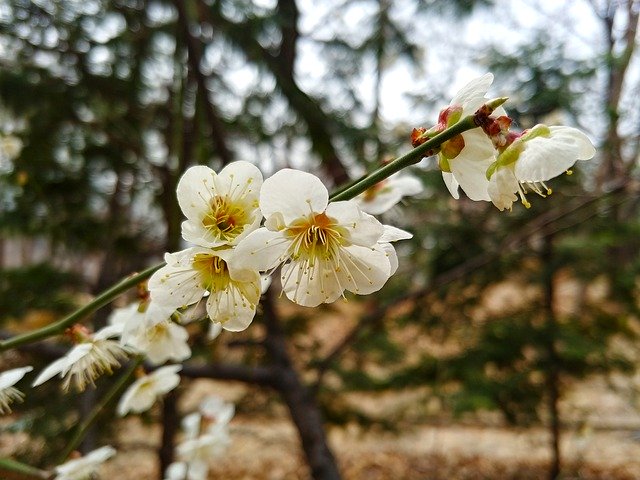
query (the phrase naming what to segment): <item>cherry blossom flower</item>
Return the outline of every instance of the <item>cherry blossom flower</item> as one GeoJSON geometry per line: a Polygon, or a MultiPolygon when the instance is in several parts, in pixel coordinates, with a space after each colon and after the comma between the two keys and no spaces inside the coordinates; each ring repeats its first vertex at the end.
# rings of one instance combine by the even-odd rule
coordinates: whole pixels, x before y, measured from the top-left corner
{"type": "Polygon", "coordinates": [[[400,202],[403,197],[417,195],[423,191],[423,185],[418,179],[409,175],[396,174],[376,184],[355,198],[354,200],[364,212],[374,215],[378,215],[387,211],[400,202]]]}
{"type": "Polygon", "coordinates": [[[308,173],[291,169],[283,169],[264,181],[260,197],[260,207],[265,218],[265,226],[249,234],[236,248],[236,257],[239,265],[263,271],[271,271],[282,264],[281,281],[283,290],[287,297],[298,304],[311,307],[335,301],[347,290],[357,294],[368,294],[379,290],[390,276],[390,262],[387,254],[377,243],[385,229],[374,217],[361,211],[357,204],[351,201],[328,202],[328,191],[318,178],[308,173]]]}
{"type": "Polygon", "coordinates": [[[595,148],[587,136],[575,127],[537,125],[530,130],[524,132],[505,149],[487,171],[487,176],[490,180],[488,192],[495,206],[501,210],[507,209],[511,210],[513,202],[519,197],[524,205],[529,208],[530,204],[526,197],[527,188],[543,197],[553,192],[545,182],[567,171],[579,160],[590,160],[595,154],[595,148]]]}
{"type": "MultiPolygon", "coordinates": [[[[438,156],[440,166],[445,184],[454,198],[459,199],[459,186],[471,200],[490,200],[488,192],[488,180],[486,176],[487,169],[495,159],[496,153],[495,148],[490,138],[481,129],[477,128],[461,133],[462,143],[457,136],[453,141],[458,140],[457,145],[446,142],[438,156]]],[[[473,114],[488,100],[486,94],[493,81],[493,75],[489,73],[473,80],[466,85],[455,95],[450,104],[440,115],[440,129],[450,127],[466,116],[473,114]]],[[[495,112],[496,116],[507,115],[503,108],[499,107],[495,112]]]]}
{"type": "Polygon", "coordinates": [[[149,361],[155,365],[159,365],[169,360],[180,361],[190,357],[191,350],[188,344],[189,335],[186,329],[172,320],[173,308],[161,306],[156,303],[148,301],[136,302],[126,307],[115,309],[110,318],[110,324],[117,324],[122,323],[124,327],[120,342],[129,346],[146,355],[149,361]]]}
{"type": "Polygon", "coordinates": [[[155,402],[157,398],[167,393],[177,387],[180,382],[180,377],[177,373],[182,369],[181,365],[169,365],[158,369],[149,374],[137,379],[125,392],[118,403],[117,410],[118,415],[123,416],[130,412],[139,413],[148,410],[155,402]]]}
{"type": "Polygon", "coordinates": [[[54,471],[56,475],[55,480],[90,480],[94,475],[97,469],[107,460],[116,454],[116,450],[110,446],[104,446],[89,453],[82,457],[68,461],[56,467],[54,471]]]}
{"type": "Polygon", "coordinates": [[[200,247],[193,247],[179,252],[165,255],[166,266],[154,273],[148,283],[152,301],[175,309],[202,301],[203,297],[208,294],[206,301],[207,313],[212,321],[222,324],[222,328],[232,331],[240,331],[246,329],[253,319],[260,296],[260,276],[257,271],[245,268],[236,268],[232,261],[234,249],[220,249],[216,250],[200,247]]]}
{"type": "Polygon", "coordinates": [[[132,350],[128,347],[121,345],[119,341],[111,339],[122,333],[122,325],[110,325],[90,335],[85,327],[79,326],[73,327],[73,334],[80,343],[75,346],[63,357],[55,361],[43,370],[33,383],[34,388],[58,374],[62,377],[66,377],[63,383],[63,389],[68,390],[72,380],[78,391],[83,391],[87,384],[94,384],[95,379],[105,373],[111,374],[113,367],[120,367],[120,361],[125,359],[132,350]]]}
{"type": "Polygon", "coordinates": [[[13,386],[24,377],[25,374],[33,370],[33,367],[28,366],[26,367],[16,368],[0,373],[0,414],[6,414],[11,412],[10,404],[15,401],[22,401],[25,395],[19,390],[13,386]]]}
{"type": "Polygon", "coordinates": [[[262,219],[258,206],[258,197],[262,181],[262,174],[253,164],[243,161],[238,161],[229,164],[218,173],[205,166],[195,166],[188,169],[179,181],[177,188],[177,196],[180,207],[187,219],[182,225],[182,234],[184,239],[197,245],[205,247],[217,247],[235,244],[258,227],[262,219]]]}

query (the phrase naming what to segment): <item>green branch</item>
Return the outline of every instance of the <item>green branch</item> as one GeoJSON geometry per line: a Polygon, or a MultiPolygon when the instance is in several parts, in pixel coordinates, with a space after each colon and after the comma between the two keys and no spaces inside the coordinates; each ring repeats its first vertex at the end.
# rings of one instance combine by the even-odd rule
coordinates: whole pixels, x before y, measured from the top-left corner
{"type": "Polygon", "coordinates": [[[0,458],[0,474],[7,475],[0,477],[7,479],[36,480],[45,480],[49,479],[53,476],[47,472],[9,458],[0,458]]]}
{"type": "Polygon", "coordinates": [[[394,174],[407,167],[417,163],[423,158],[428,151],[433,150],[439,147],[446,141],[468,130],[479,127],[476,123],[475,115],[469,115],[452,126],[400,157],[374,171],[361,180],[331,196],[330,201],[349,200],[362,193],[376,184],[394,174]]]}
{"type": "Polygon", "coordinates": [[[109,303],[118,296],[147,278],[164,265],[164,263],[149,268],[139,273],[133,275],[121,281],[103,292],[99,295],[91,302],[75,311],[66,317],[58,321],[39,329],[16,336],[0,342],[0,352],[12,348],[35,342],[62,333],[66,329],[74,324],[79,322],[103,306],[109,303]]]}

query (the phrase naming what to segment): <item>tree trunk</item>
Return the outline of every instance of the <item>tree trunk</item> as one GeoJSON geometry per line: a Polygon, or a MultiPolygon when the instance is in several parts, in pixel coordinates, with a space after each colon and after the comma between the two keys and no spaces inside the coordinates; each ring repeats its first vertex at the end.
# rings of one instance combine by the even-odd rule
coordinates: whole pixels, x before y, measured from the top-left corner
{"type": "Polygon", "coordinates": [[[549,470],[549,480],[556,480],[561,473],[561,452],[560,448],[561,426],[559,407],[560,392],[559,383],[559,359],[555,344],[557,333],[557,323],[553,308],[554,294],[553,278],[555,269],[553,254],[553,234],[549,233],[544,238],[544,245],[542,254],[543,268],[543,304],[546,326],[547,373],[546,378],[548,401],[550,445],[552,458],[549,470]]]}
{"type": "Polygon", "coordinates": [[[269,292],[266,293],[263,303],[264,319],[267,330],[265,345],[273,361],[273,366],[276,370],[274,387],[281,395],[289,410],[292,420],[296,426],[311,473],[311,477],[316,480],[337,480],[341,478],[335,458],[329,447],[324,429],[322,415],[313,395],[308,387],[303,384],[293,365],[287,350],[286,339],[278,320],[269,292]]]}

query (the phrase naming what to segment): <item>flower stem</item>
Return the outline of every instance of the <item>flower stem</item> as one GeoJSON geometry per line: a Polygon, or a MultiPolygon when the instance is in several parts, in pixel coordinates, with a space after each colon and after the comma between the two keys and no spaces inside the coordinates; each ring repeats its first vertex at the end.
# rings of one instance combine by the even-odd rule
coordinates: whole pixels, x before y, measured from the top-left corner
{"type": "Polygon", "coordinates": [[[127,382],[131,377],[138,366],[142,364],[144,357],[140,355],[131,361],[127,369],[93,408],[78,427],[73,436],[58,459],[59,464],[64,462],[71,452],[75,450],[81,442],[89,429],[93,424],[101,412],[108,404],[112,399],[119,395],[127,382]]]}
{"type": "Polygon", "coordinates": [[[35,342],[61,333],[67,328],[76,323],[110,302],[125,291],[151,276],[157,270],[165,264],[164,263],[153,266],[139,273],[132,275],[109,288],[96,297],[93,301],[75,311],[66,317],[56,322],[36,330],[12,337],[4,341],[0,342],[0,352],[12,348],[35,342]]]}
{"type": "Polygon", "coordinates": [[[18,478],[26,480],[33,480],[38,479],[47,480],[52,476],[47,472],[9,458],[0,458],[0,474],[7,474],[1,478],[18,478]]]}
{"type": "Polygon", "coordinates": [[[400,157],[374,171],[359,181],[350,186],[335,193],[330,198],[331,201],[349,200],[370,188],[381,181],[409,166],[419,162],[426,152],[438,148],[446,141],[465,131],[478,127],[475,120],[475,115],[469,115],[458,122],[422,144],[400,157]]]}

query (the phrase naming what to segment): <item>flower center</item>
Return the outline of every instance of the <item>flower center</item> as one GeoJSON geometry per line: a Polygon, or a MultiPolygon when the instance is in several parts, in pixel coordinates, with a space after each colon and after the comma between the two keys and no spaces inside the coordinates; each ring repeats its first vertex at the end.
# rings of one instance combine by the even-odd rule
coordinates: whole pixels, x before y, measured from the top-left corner
{"type": "Polygon", "coordinates": [[[312,263],[315,258],[321,258],[327,260],[333,258],[339,247],[346,243],[346,230],[342,227],[333,219],[329,217],[324,213],[320,213],[294,222],[286,231],[286,235],[293,239],[291,250],[293,259],[296,260],[301,257],[308,260],[312,263]]]}
{"type": "Polygon", "coordinates": [[[194,256],[192,263],[193,268],[200,274],[201,282],[201,287],[210,291],[220,291],[226,289],[230,280],[228,268],[226,262],[221,258],[217,256],[204,253],[199,253],[194,256]]]}
{"type": "Polygon", "coordinates": [[[202,220],[203,226],[215,236],[227,241],[231,240],[238,236],[244,229],[245,225],[250,222],[247,212],[251,210],[239,202],[231,202],[227,196],[215,196],[210,201],[210,208],[202,220]]]}

